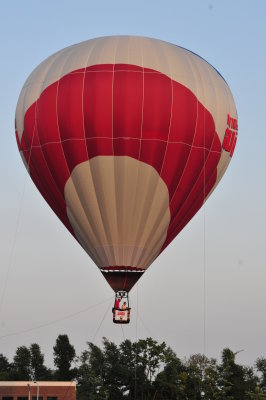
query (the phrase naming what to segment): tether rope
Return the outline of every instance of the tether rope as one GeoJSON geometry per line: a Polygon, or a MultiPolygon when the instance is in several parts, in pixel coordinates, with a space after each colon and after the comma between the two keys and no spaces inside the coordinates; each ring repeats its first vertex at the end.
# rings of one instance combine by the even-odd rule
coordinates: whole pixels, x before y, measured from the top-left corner
{"type": "MultiPolygon", "coordinates": [[[[12,264],[15,247],[17,238],[18,230],[19,225],[21,217],[22,209],[23,204],[27,180],[29,172],[26,167],[23,187],[21,197],[19,203],[19,205],[18,212],[16,220],[15,230],[11,247],[9,258],[8,260],[8,264],[4,281],[3,289],[0,301],[0,316],[1,314],[7,287],[10,272],[12,264]]],[[[30,171],[30,165],[32,150],[35,133],[36,129],[34,129],[31,142],[29,151],[28,168],[30,171]]],[[[36,117],[35,120],[36,122],[36,117]]]]}
{"type": "Polygon", "coordinates": [[[143,327],[146,331],[149,336],[153,338],[156,338],[156,335],[154,335],[151,333],[151,329],[149,329],[147,325],[144,322],[141,316],[139,309],[137,309],[136,303],[135,303],[131,300],[132,307],[133,306],[136,310],[136,314],[143,327]]]}
{"type": "MultiPolygon", "coordinates": [[[[100,323],[97,328],[92,340],[92,342],[93,344],[98,334],[103,322],[104,321],[109,310],[112,303],[109,302],[108,306],[105,313],[104,314],[102,320],[101,319],[100,323]]],[[[112,299],[113,301],[113,297],[112,295],[112,299]]]]}
{"type": "Polygon", "coordinates": [[[64,317],[53,320],[47,323],[46,323],[33,327],[18,331],[4,335],[0,336],[0,339],[12,336],[14,336],[26,333],[43,328],[49,326],[53,325],[62,321],[69,319],[86,312],[103,304],[110,301],[110,296],[109,298],[103,301],[87,307],[74,313],[68,315],[64,317]]]}
{"type": "Polygon", "coordinates": [[[123,326],[121,323],[120,326],[122,331],[123,341],[125,341],[125,336],[123,326]]]}
{"type": "Polygon", "coordinates": [[[26,171],[21,197],[19,203],[19,207],[17,216],[16,220],[15,229],[11,246],[11,248],[8,260],[6,273],[5,276],[2,293],[0,301],[0,316],[1,314],[3,305],[7,287],[10,272],[12,264],[14,253],[17,238],[18,230],[20,222],[22,210],[22,207],[24,198],[27,179],[27,175],[28,175],[27,171],[26,171]]]}
{"type": "Polygon", "coordinates": [[[139,311],[138,313],[138,317],[144,328],[147,332],[148,334],[151,338],[155,338],[155,335],[152,334],[151,331],[144,322],[140,315],[139,311]]]}

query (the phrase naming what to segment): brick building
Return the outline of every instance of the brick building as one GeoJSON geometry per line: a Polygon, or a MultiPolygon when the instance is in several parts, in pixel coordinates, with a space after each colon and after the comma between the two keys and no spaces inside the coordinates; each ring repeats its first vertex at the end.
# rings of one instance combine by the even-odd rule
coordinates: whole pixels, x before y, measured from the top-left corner
{"type": "Polygon", "coordinates": [[[0,384],[0,400],[76,400],[76,383],[72,381],[67,382],[41,381],[36,382],[30,381],[2,381],[0,384]]]}

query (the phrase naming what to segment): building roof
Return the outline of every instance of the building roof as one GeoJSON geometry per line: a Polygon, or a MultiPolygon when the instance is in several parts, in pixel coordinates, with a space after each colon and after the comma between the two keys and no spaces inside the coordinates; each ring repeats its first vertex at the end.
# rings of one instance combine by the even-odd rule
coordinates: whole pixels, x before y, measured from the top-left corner
{"type": "Polygon", "coordinates": [[[38,385],[37,384],[41,387],[42,386],[53,386],[60,387],[58,386],[64,387],[69,386],[76,387],[76,382],[74,381],[0,381],[0,387],[5,386],[5,387],[8,386],[27,386],[29,385],[34,387],[38,385]]]}

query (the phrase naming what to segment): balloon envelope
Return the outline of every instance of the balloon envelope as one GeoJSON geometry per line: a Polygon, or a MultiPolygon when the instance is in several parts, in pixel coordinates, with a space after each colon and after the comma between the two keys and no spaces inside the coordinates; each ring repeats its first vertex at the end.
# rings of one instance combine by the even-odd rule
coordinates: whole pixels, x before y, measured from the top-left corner
{"type": "Polygon", "coordinates": [[[233,154],[237,136],[237,114],[233,98],[227,84],[218,72],[207,62],[195,54],[185,49],[159,40],[139,37],[118,36],[98,38],[68,47],[49,57],[34,70],[25,83],[20,95],[16,112],[16,136],[20,153],[33,181],[45,199],[63,223],[93,260],[114,290],[123,289],[129,291],[143,273],[192,218],[219,182],[227,167],[233,154]]]}

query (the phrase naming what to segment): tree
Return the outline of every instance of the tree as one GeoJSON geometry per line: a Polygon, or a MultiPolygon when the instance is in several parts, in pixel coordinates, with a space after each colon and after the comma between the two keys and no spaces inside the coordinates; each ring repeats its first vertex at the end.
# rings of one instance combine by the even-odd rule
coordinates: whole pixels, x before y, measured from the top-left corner
{"type": "Polygon", "coordinates": [[[250,399],[251,400],[266,400],[266,394],[264,394],[259,386],[257,386],[255,390],[255,392],[251,393],[249,393],[250,399]]]}
{"type": "Polygon", "coordinates": [[[260,373],[261,374],[260,381],[260,387],[263,393],[266,394],[266,359],[264,358],[258,358],[256,361],[255,366],[256,364],[256,368],[260,373]]]}
{"type": "Polygon", "coordinates": [[[52,373],[44,364],[44,356],[41,352],[40,347],[37,343],[33,343],[30,347],[31,361],[31,376],[33,380],[45,380],[52,379],[52,373]]]}
{"type": "Polygon", "coordinates": [[[222,353],[222,362],[219,368],[219,384],[221,392],[221,399],[230,400],[250,400],[250,393],[254,393],[256,389],[256,378],[254,375],[252,368],[244,367],[235,363],[235,357],[237,353],[234,353],[231,349],[225,348],[222,353]]]}
{"type": "Polygon", "coordinates": [[[163,399],[172,400],[183,400],[187,398],[185,392],[186,388],[187,376],[186,369],[182,362],[170,348],[167,348],[165,352],[165,365],[162,371],[158,373],[155,379],[154,386],[155,388],[154,397],[157,400],[165,400],[163,399]]]}
{"type": "Polygon", "coordinates": [[[11,365],[6,357],[2,354],[0,354],[0,381],[10,380],[11,378],[11,369],[12,365],[11,365]]]}
{"type": "Polygon", "coordinates": [[[32,376],[31,375],[31,354],[29,349],[25,346],[21,346],[17,348],[13,361],[12,374],[14,380],[31,380],[32,376]]]}
{"type": "Polygon", "coordinates": [[[71,380],[76,376],[77,372],[76,368],[71,369],[72,362],[74,361],[76,354],[74,346],[70,344],[69,339],[67,335],[59,335],[56,340],[56,344],[53,348],[54,352],[54,363],[56,367],[55,375],[58,380],[71,380]]]}
{"type": "Polygon", "coordinates": [[[187,374],[186,388],[185,392],[188,399],[202,399],[202,397],[206,400],[215,400],[220,398],[220,390],[218,386],[218,367],[216,359],[212,358],[208,359],[205,355],[199,354],[195,354],[190,357],[185,363],[187,374]]]}
{"type": "Polygon", "coordinates": [[[154,341],[150,338],[133,343],[129,339],[122,342],[119,347],[105,338],[103,338],[103,350],[91,343],[88,343],[88,350],[84,351],[79,359],[81,363],[78,376],[78,393],[79,399],[87,399],[92,400],[97,399],[110,399],[114,400],[127,399],[149,399],[153,397],[154,388],[153,383],[157,371],[164,357],[165,344],[161,345],[154,341]]]}
{"type": "Polygon", "coordinates": [[[166,348],[166,344],[163,342],[162,344],[158,344],[158,343],[150,337],[144,340],[139,340],[137,345],[139,350],[138,361],[145,367],[145,371],[147,379],[151,383],[154,377],[156,372],[165,358],[164,352],[166,348]]]}
{"type": "Polygon", "coordinates": [[[128,392],[128,398],[133,399],[137,398],[141,399],[141,392],[143,384],[146,380],[145,372],[142,366],[138,364],[138,357],[139,349],[136,342],[132,343],[130,340],[126,339],[119,345],[120,358],[122,382],[124,386],[124,393],[128,392]],[[136,390],[136,395],[134,394],[136,390]]]}
{"type": "Polygon", "coordinates": [[[136,344],[136,355],[137,377],[138,378],[137,385],[138,390],[137,395],[138,398],[153,398],[155,389],[154,386],[154,381],[156,374],[162,365],[165,359],[165,355],[166,345],[164,342],[160,344],[156,341],[149,337],[149,338],[139,340],[136,344]]]}
{"type": "Polygon", "coordinates": [[[88,349],[82,352],[81,356],[79,358],[80,364],[77,377],[78,383],[77,392],[79,400],[98,400],[107,398],[107,391],[105,387],[105,363],[104,352],[97,346],[92,343],[87,342],[88,349]]]}
{"type": "Polygon", "coordinates": [[[88,341],[87,348],[78,359],[79,363],[79,368],[71,368],[76,355],[74,347],[70,343],[67,335],[59,335],[54,346],[54,361],[57,369],[54,373],[44,365],[44,356],[41,352],[40,346],[36,343],[31,344],[29,348],[25,346],[18,347],[11,364],[3,354],[0,354],[0,380],[64,380],[77,379],[77,400],[131,400],[135,399],[142,400],[260,400],[266,400],[266,359],[261,358],[256,361],[256,368],[260,375],[258,377],[252,368],[237,364],[235,360],[236,353],[229,349],[223,349],[221,364],[214,359],[196,353],[187,360],[182,362],[171,348],[167,347],[164,342],[160,344],[151,338],[143,339],[136,342],[125,340],[118,346],[104,337],[102,349],[88,341]]]}
{"type": "Polygon", "coordinates": [[[104,337],[103,339],[104,351],[105,375],[105,386],[108,391],[109,398],[113,400],[120,400],[123,396],[123,392],[128,389],[124,385],[122,375],[123,371],[123,367],[121,365],[120,357],[120,353],[118,347],[113,343],[108,340],[104,337]]]}
{"type": "Polygon", "coordinates": [[[106,399],[107,397],[113,400],[120,400],[123,396],[123,392],[125,388],[123,382],[123,373],[122,375],[123,368],[120,359],[120,351],[116,345],[105,338],[103,338],[103,350],[91,343],[87,343],[89,349],[83,352],[80,358],[81,364],[79,368],[78,382],[79,384],[79,395],[82,395],[82,398],[96,399],[106,399]]]}

